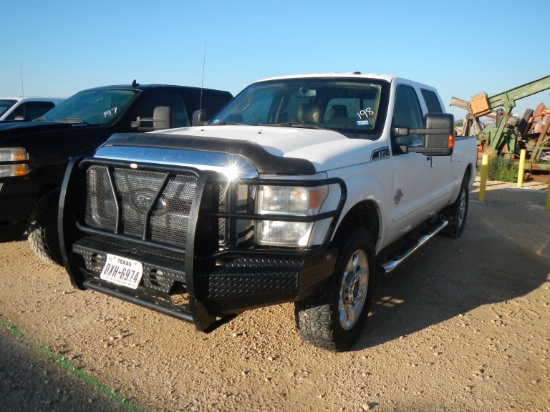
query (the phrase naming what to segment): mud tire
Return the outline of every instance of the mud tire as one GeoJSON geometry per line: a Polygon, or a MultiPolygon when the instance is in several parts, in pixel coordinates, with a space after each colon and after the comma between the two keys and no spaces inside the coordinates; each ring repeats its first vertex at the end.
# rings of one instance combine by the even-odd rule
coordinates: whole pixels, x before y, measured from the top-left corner
{"type": "Polygon", "coordinates": [[[372,298],[375,273],[375,255],[370,234],[365,228],[358,228],[351,231],[343,241],[338,256],[334,273],[324,287],[306,298],[295,303],[295,317],[298,333],[306,341],[317,347],[334,352],[347,350],[355,343],[364,327],[369,311],[372,298]]]}
{"type": "Polygon", "coordinates": [[[35,210],[29,218],[28,229],[28,241],[31,248],[41,260],[47,263],[55,265],[62,265],[62,261],[59,244],[59,239],[57,225],[58,203],[59,203],[60,189],[55,189],[42,196],[38,201],[35,210]]]}

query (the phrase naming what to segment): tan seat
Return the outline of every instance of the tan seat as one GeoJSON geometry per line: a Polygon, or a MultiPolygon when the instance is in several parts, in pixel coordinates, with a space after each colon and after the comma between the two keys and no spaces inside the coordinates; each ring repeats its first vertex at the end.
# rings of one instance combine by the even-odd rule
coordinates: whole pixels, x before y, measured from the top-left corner
{"type": "Polygon", "coordinates": [[[313,123],[319,123],[321,115],[319,105],[315,104],[304,104],[299,107],[297,115],[298,121],[302,123],[312,124],[313,123]]]}
{"type": "Polygon", "coordinates": [[[330,110],[329,115],[329,120],[346,118],[348,117],[347,112],[347,107],[344,105],[333,105],[330,110]]]}

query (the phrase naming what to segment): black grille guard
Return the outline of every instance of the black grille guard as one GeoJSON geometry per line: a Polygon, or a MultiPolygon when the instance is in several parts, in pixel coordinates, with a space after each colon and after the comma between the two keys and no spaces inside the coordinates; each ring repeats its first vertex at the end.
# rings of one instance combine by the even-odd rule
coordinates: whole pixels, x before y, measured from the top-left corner
{"type": "MultiPolygon", "coordinates": [[[[347,192],[344,180],[337,178],[313,180],[279,179],[246,179],[243,183],[249,185],[305,186],[310,187],[337,184],[340,188],[340,199],[335,210],[312,216],[303,216],[272,214],[236,213],[234,204],[228,202],[227,211],[216,211],[207,209],[204,201],[205,191],[210,183],[219,181],[219,174],[211,171],[202,171],[188,167],[147,164],[136,164],[132,162],[92,158],[73,158],[68,165],[62,187],[59,207],[58,226],[62,259],[73,285],[81,290],[90,287],[81,273],[79,264],[72,251],[72,244],[83,236],[96,236],[141,247],[153,247],[186,256],[184,268],[187,288],[190,298],[191,315],[180,314],[176,316],[188,321],[192,318],[199,329],[205,330],[217,321],[211,317],[196,296],[196,282],[195,265],[225,257],[248,255],[273,255],[303,257],[317,253],[327,248],[345,203],[347,192]],[[151,241],[118,233],[117,228],[112,232],[87,226],[82,220],[82,212],[85,201],[86,179],[85,170],[92,165],[101,165],[110,168],[138,168],[142,170],[170,173],[194,174],[197,178],[196,190],[190,211],[185,248],[151,241]],[[313,222],[332,219],[322,244],[308,248],[296,249],[269,247],[241,247],[236,242],[236,238],[232,234],[228,244],[220,251],[217,235],[214,241],[198,242],[197,237],[205,238],[203,229],[198,227],[206,219],[227,219],[234,223],[241,219],[286,221],[297,222],[313,222]]],[[[118,292],[109,293],[122,298],[118,292]]],[[[136,299],[132,300],[123,298],[137,304],[136,299]]],[[[99,288],[106,293],[105,288],[99,288]]]]}

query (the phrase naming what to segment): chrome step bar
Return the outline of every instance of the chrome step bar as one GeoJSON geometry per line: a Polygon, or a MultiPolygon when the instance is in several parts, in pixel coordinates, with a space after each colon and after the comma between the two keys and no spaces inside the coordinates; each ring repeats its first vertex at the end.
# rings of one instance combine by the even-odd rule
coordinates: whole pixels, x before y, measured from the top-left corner
{"type": "Polygon", "coordinates": [[[436,226],[432,230],[425,234],[415,242],[405,251],[399,255],[396,259],[392,259],[385,262],[380,265],[384,273],[389,273],[399,266],[403,262],[415,252],[423,245],[431,239],[436,235],[448,225],[448,220],[443,220],[436,226]]]}

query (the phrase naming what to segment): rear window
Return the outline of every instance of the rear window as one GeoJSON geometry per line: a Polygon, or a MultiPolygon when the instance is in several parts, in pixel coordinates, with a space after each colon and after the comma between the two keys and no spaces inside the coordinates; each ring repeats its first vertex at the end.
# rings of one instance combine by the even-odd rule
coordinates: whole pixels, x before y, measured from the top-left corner
{"type": "Polygon", "coordinates": [[[429,113],[443,113],[443,111],[438,98],[435,92],[431,91],[432,90],[421,89],[421,92],[425,101],[429,113]]]}

